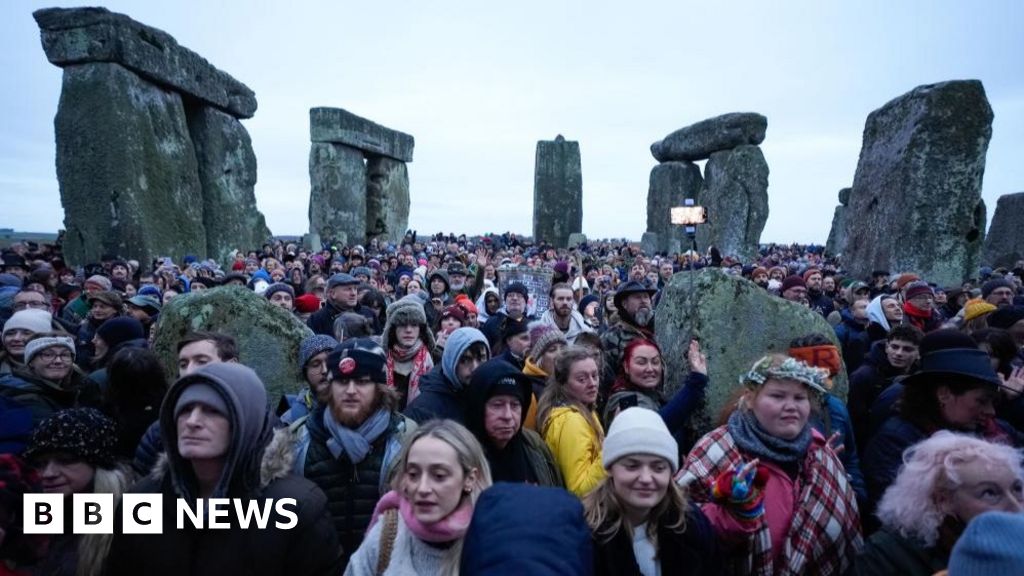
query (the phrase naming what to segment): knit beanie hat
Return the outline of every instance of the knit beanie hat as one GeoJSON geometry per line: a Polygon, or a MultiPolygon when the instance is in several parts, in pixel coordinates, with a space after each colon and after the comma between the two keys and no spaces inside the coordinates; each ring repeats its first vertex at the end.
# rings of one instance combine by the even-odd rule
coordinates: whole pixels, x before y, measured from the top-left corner
{"type": "Polygon", "coordinates": [[[298,363],[300,370],[305,370],[306,366],[312,357],[325,351],[330,351],[337,347],[339,343],[331,336],[318,334],[306,338],[302,340],[299,346],[299,361],[298,363]]]}
{"type": "Polygon", "coordinates": [[[331,380],[358,379],[368,375],[373,382],[382,383],[387,382],[386,369],[386,355],[382,347],[369,338],[354,338],[345,341],[331,352],[327,359],[331,374],[331,380]]]}
{"type": "Polygon", "coordinates": [[[106,321],[97,329],[96,334],[111,348],[128,341],[145,338],[145,330],[140,321],[130,316],[112,318],[106,321]]]}
{"type": "Polygon", "coordinates": [[[290,295],[293,300],[295,299],[294,289],[289,285],[282,282],[276,282],[267,287],[263,294],[264,297],[269,300],[275,292],[285,292],[290,295]]]}
{"type": "Polygon", "coordinates": [[[369,268],[364,266],[360,266],[352,269],[350,274],[354,277],[365,276],[368,278],[372,277],[372,274],[369,268]]]}
{"type": "Polygon", "coordinates": [[[906,285],[905,290],[905,296],[906,300],[910,300],[918,296],[926,294],[934,295],[934,290],[926,282],[920,281],[914,281],[906,285]]]}
{"type": "Polygon", "coordinates": [[[43,333],[51,331],[52,327],[52,317],[50,313],[44,310],[32,309],[26,309],[17,312],[12,315],[3,326],[3,334],[15,329],[20,329],[29,331],[35,334],[43,333]]]}
{"type": "Polygon", "coordinates": [[[137,294],[139,296],[150,296],[154,297],[158,300],[160,300],[162,296],[160,289],[154,285],[147,285],[139,288],[137,294]]]}
{"type": "Polygon", "coordinates": [[[790,275],[784,279],[780,292],[784,292],[792,288],[797,287],[806,287],[806,283],[802,277],[797,275],[790,275]]]}
{"type": "Polygon", "coordinates": [[[1024,514],[992,511],[982,514],[971,520],[964,532],[953,547],[948,566],[948,576],[981,576],[1018,573],[1024,563],[1024,549],[1019,545],[1024,538],[1024,514]]]}
{"type": "Polygon", "coordinates": [[[1009,281],[1004,278],[996,278],[986,282],[982,285],[981,290],[982,298],[986,298],[994,291],[999,288],[1005,287],[1014,290],[1014,285],[1009,281]]]}
{"type": "Polygon", "coordinates": [[[990,313],[996,311],[997,307],[980,298],[976,298],[967,301],[964,306],[964,321],[968,322],[990,313]]]}
{"type": "Polygon", "coordinates": [[[521,295],[524,299],[528,300],[529,296],[527,287],[521,282],[511,282],[505,289],[504,293],[503,298],[507,298],[508,294],[513,293],[517,293],[521,295]]]}
{"type": "Polygon", "coordinates": [[[25,459],[32,459],[48,453],[65,453],[92,465],[107,468],[113,467],[115,460],[114,450],[117,437],[116,425],[111,419],[95,408],[71,408],[56,412],[41,422],[34,431],[25,454],[25,459]]]}
{"type": "Polygon", "coordinates": [[[461,307],[468,314],[478,314],[478,309],[471,299],[464,294],[460,294],[454,299],[455,304],[461,307]]]}
{"type": "Polygon", "coordinates": [[[305,294],[294,299],[294,305],[296,310],[300,313],[313,313],[319,310],[321,305],[320,299],[314,294],[305,294]]]}
{"type": "Polygon", "coordinates": [[[618,414],[612,422],[603,444],[602,462],[606,470],[623,457],[633,454],[653,455],[664,458],[669,462],[673,475],[679,468],[678,454],[679,450],[677,442],[669,432],[659,413],[646,408],[630,407],[618,414]]]}
{"type": "Polygon", "coordinates": [[[588,294],[581,299],[579,304],[577,308],[580,314],[584,314],[586,309],[591,303],[595,302],[600,303],[600,298],[593,294],[588,294]]]}
{"type": "Polygon", "coordinates": [[[91,276],[85,280],[83,287],[86,289],[93,287],[98,288],[102,291],[110,291],[112,288],[112,284],[109,278],[98,274],[91,276]]]}
{"type": "Polygon", "coordinates": [[[506,317],[504,320],[502,332],[502,340],[506,340],[512,337],[528,331],[528,323],[526,319],[516,320],[510,317],[506,317]]]}
{"type": "Polygon", "coordinates": [[[465,325],[467,320],[464,309],[458,305],[453,304],[445,308],[440,315],[440,321],[449,318],[454,318],[459,321],[460,325],[465,325]]]}
{"type": "Polygon", "coordinates": [[[821,275],[821,271],[817,268],[809,268],[803,273],[802,278],[804,281],[806,283],[810,277],[815,274],[821,275]]]}
{"type": "Polygon", "coordinates": [[[897,290],[902,290],[906,285],[921,279],[918,275],[911,273],[905,273],[899,275],[896,279],[896,286],[897,290]]]}
{"type": "Polygon", "coordinates": [[[557,326],[539,321],[529,325],[531,344],[528,355],[531,360],[536,361],[543,355],[547,348],[553,344],[560,342],[567,345],[567,340],[564,334],[557,326]]]}
{"type": "Polygon", "coordinates": [[[25,344],[24,360],[26,364],[30,363],[36,354],[49,347],[56,346],[67,348],[74,356],[76,351],[73,339],[69,336],[49,336],[34,338],[25,344]]]}
{"type": "Polygon", "coordinates": [[[199,403],[211,408],[224,416],[230,415],[224,397],[212,386],[202,381],[197,381],[183,390],[179,396],[174,408],[174,416],[176,420],[186,408],[189,405],[193,403],[199,403]]]}

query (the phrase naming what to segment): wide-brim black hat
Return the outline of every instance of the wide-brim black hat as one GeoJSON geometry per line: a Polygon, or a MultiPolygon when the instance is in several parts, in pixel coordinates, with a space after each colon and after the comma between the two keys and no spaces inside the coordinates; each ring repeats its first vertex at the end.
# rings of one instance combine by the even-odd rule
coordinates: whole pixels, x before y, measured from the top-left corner
{"type": "Polygon", "coordinates": [[[972,348],[952,348],[936,350],[923,355],[921,359],[921,370],[906,377],[903,381],[905,385],[912,386],[940,380],[936,377],[951,377],[957,379],[965,379],[997,387],[1001,386],[1002,382],[992,367],[989,355],[980,349],[972,348]]]}
{"type": "Polygon", "coordinates": [[[635,280],[631,280],[621,285],[616,292],[613,300],[616,307],[621,309],[622,301],[631,294],[640,293],[645,293],[651,296],[653,296],[658,290],[650,288],[644,284],[635,280]]]}

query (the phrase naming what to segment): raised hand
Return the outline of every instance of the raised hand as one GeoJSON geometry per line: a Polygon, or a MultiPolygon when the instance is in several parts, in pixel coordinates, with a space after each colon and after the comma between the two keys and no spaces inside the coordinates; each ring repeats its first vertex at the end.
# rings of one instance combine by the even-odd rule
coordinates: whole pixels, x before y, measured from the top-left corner
{"type": "Polygon", "coordinates": [[[691,371],[707,376],[707,364],[705,355],[702,353],[699,342],[695,339],[692,339],[689,344],[687,352],[687,358],[691,371]]]}
{"type": "Polygon", "coordinates": [[[1017,398],[1024,390],[1024,366],[1014,368],[1009,377],[1004,377],[1000,372],[999,376],[1002,383],[1002,389],[1006,397],[1011,400],[1017,398]]]}

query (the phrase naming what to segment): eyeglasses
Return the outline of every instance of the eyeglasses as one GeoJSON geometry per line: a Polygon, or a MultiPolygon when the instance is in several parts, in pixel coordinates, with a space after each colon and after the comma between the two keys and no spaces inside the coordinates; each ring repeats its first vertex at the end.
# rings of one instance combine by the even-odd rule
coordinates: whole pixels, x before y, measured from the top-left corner
{"type": "Polygon", "coordinates": [[[25,310],[30,308],[35,309],[49,309],[49,303],[44,302],[29,301],[31,302],[20,302],[14,303],[13,308],[14,311],[18,311],[25,310]]]}
{"type": "Polygon", "coordinates": [[[45,362],[52,362],[57,359],[59,359],[64,362],[70,362],[74,357],[72,353],[65,351],[61,352],[43,351],[36,355],[45,362]]]}

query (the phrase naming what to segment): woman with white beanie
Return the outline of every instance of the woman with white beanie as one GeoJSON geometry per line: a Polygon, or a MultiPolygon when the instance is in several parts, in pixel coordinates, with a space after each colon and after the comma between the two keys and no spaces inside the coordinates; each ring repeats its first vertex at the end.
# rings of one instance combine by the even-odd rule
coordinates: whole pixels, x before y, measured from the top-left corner
{"type": "Polygon", "coordinates": [[[52,331],[52,317],[50,313],[44,310],[30,308],[16,312],[4,323],[2,334],[2,345],[3,349],[0,353],[0,374],[9,374],[24,365],[24,353],[27,342],[37,334],[52,331]]]}
{"type": "Polygon", "coordinates": [[[603,446],[603,464],[609,475],[583,500],[587,522],[592,529],[595,575],[656,576],[674,574],[712,575],[720,573],[716,537],[708,520],[699,508],[690,504],[684,489],[671,480],[679,465],[678,445],[658,413],[647,408],[631,407],[621,412],[611,424],[603,446]]]}
{"type": "Polygon", "coordinates": [[[71,336],[64,334],[45,332],[35,336],[25,344],[25,365],[10,374],[0,377],[0,396],[16,405],[29,410],[34,427],[58,410],[84,405],[91,406],[98,404],[99,392],[94,383],[89,382],[75,365],[76,347],[71,336]]]}

